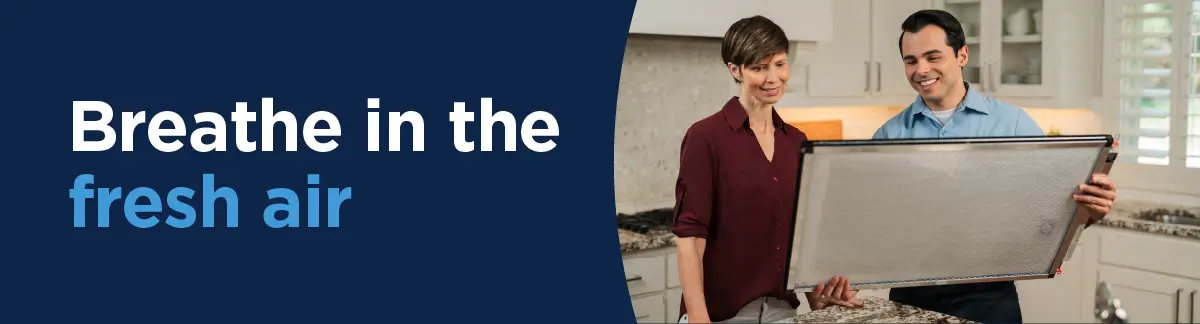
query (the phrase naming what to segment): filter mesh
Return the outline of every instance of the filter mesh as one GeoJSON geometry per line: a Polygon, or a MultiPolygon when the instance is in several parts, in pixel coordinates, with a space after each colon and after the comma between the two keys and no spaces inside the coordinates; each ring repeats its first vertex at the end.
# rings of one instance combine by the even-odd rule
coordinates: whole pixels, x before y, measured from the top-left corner
{"type": "Polygon", "coordinates": [[[1091,173],[1101,147],[979,150],[846,153],[820,153],[806,156],[812,163],[805,166],[807,197],[800,197],[802,218],[797,231],[799,259],[793,261],[792,271],[797,287],[811,287],[835,275],[845,275],[855,284],[874,284],[1028,274],[1048,274],[1074,216],[1077,206],[1070,196],[1091,173]]]}

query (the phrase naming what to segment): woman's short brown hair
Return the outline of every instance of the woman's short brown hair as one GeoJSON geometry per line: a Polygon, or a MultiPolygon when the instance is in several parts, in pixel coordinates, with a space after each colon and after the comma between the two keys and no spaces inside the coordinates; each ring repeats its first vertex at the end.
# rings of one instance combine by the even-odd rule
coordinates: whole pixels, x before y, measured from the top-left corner
{"type": "MultiPolygon", "coordinates": [[[[768,58],[782,52],[787,54],[789,42],[782,28],[772,21],[760,15],[741,19],[730,26],[725,35],[722,44],[722,55],[723,63],[732,63],[739,67],[749,64],[759,63],[768,58]]],[[[735,82],[739,82],[735,77],[735,82]]]]}

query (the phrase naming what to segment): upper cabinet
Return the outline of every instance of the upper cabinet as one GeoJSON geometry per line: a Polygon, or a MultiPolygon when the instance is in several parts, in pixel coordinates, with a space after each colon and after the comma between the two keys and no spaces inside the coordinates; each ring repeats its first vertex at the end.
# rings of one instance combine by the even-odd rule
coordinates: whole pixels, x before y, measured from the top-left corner
{"type": "Polygon", "coordinates": [[[1062,52],[1061,32],[1047,32],[1048,27],[1042,22],[1048,8],[1052,17],[1068,14],[1046,7],[1055,1],[1029,0],[945,0],[945,9],[959,18],[966,34],[969,53],[969,64],[964,70],[964,78],[987,92],[999,97],[1054,97],[1057,76],[1060,71],[1042,63],[1054,60],[1049,54],[1062,52]]]}
{"type": "Polygon", "coordinates": [[[1099,96],[1100,63],[1099,58],[1103,7],[1090,0],[838,0],[833,5],[833,35],[830,41],[818,42],[794,68],[793,74],[804,77],[799,85],[804,91],[785,98],[785,106],[907,105],[917,97],[909,84],[898,46],[902,23],[911,13],[924,9],[941,9],[952,13],[962,24],[966,37],[968,64],[963,70],[963,77],[976,90],[1018,106],[1051,108],[1058,107],[1071,108],[1090,107],[1094,98],[1099,96]],[[1043,23],[1043,17],[1049,17],[1052,24],[1043,23]]]}
{"type": "Polygon", "coordinates": [[[970,62],[964,70],[964,77],[985,92],[997,98],[1027,106],[1054,107],[1087,107],[1092,99],[1100,95],[1100,55],[1103,18],[1102,5],[1095,1],[1069,0],[941,0],[941,7],[958,17],[966,33],[970,62]]]}
{"type": "Polygon", "coordinates": [[[831,27],[833,23],[832,10],[835,0],[741,0],[737,1],[723,0],[637,0],[628,33],[722,38],[731,24],[742,18],[759,15],[769,18],[784,29],[789,39],[794,42],[815,42],[832,40],[831,27]]]}
{"type": "Polygon", "coordinates": [[[793,74],[802,71],[803,81],[793,77],[791,82],[801,81],[804,92],[786,95],[780,106],[895,105],[903,105],[914,100],[916,93],[909,84],[899,50],[900,24],[912,13],[920,10],[937,8],[937,0],[838,0],[833,5],[833,37],[831,41],[817,43],[800,59],[801,63],[793,66],[793,74]]]}

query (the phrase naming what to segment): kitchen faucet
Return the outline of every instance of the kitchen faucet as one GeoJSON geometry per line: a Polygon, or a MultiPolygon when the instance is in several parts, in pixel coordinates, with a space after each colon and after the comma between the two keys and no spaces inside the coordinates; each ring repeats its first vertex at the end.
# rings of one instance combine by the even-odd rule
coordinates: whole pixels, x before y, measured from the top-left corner
{"type": "Polygon", "coordinates": [[[1108,283],[1101,281],[1096,288],[1094,314],[1101,323],[1116,323],[1123,324],[1128,323],[1128,316],[1126,312],[1122,307],[1121,299],[1112,296],[1110,286],[1108,283]]]}

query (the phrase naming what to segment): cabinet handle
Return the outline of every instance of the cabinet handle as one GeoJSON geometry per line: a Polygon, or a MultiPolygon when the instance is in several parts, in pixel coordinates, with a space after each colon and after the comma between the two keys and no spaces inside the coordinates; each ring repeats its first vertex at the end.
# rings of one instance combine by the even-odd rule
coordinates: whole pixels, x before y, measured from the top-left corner
{"type": "Polygon", "coordinates": [[[877,82],[876,92],[881,92],[881,63],[877,61],[876,64],[876,84],[877,82]]]}
{"type": "Polygon", "coordinates": [[[980,67],[979,71],[980,75],[980,79],[979,86],[980,86],[982,91],[980,92],[986,92],[987,88],[987,81],[988,75],[987,71],[988,69],[986,68],[987,64],[981,64],[980,67]]]}
{"type": "Polygon", "coordinates": [[[1175,315],[1174,323],[1176,324],[1180,324],[1181,323],[1180,316],[1180,312],[1183,308],[1179,307],[1179,302],[1180,304],[1183,290],[1184,289],[1180,288],[1176,290],[1176,307],[1177,311],[1175,315]]]}
{"type": "Polygon", "coordinates": [[[811,80],[810,75],[811,65],[806,65],[805,68],[805,91],[806,95],[810,94],[811,93],[809,85],[811,84],[811,80]]]}
{"type": "Polygon", "coordinates": [[[870,90],[870,62],[868,61],[869,62],[864,62],[866,70],[865,73],[865,85],[864,92],[869,92],[870,90]]]}
{"type": "Polygon", "coordinates": [[[642,280],[642,277],[640,276],[635,276],[631,278],[626,278],[626,282],[628,283],[629,282],[638,281],[642,280]]]}
{"type": "Polygon", "coordinates": [[[998,80],[999,78],[995,75],[993,67],[994,67],[994,63],[992,63],[988,65],[988,67],[989,77],[996,80],[988,80],[993,82],[990,82],[992,92],[996,92],[998,80]]]}
{"type": "Polygon", "coordinates": [[[1194,320],[1195,314],[1195,297],[1198,291],[1197,290],[1193,290],[1190,294],[1189,299],[1190,297],[1189,308],[1189,323],[1191,324],[1195,324],[1194,320]]]}

